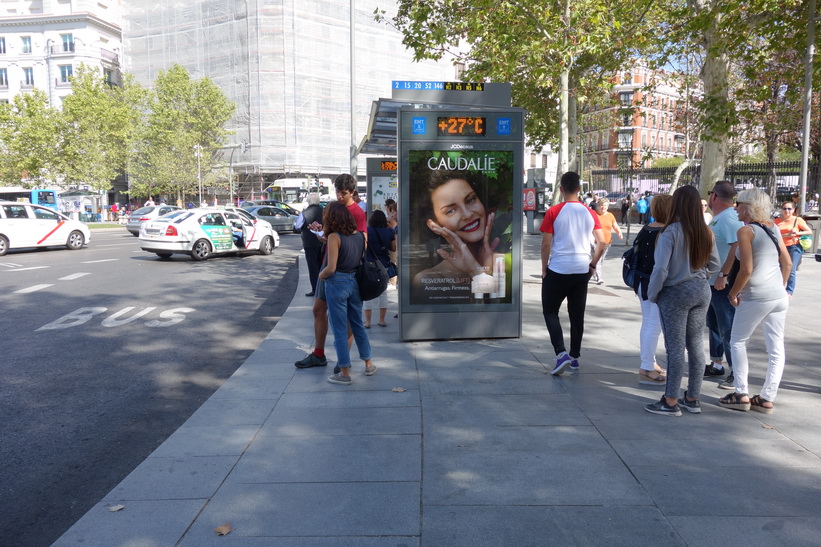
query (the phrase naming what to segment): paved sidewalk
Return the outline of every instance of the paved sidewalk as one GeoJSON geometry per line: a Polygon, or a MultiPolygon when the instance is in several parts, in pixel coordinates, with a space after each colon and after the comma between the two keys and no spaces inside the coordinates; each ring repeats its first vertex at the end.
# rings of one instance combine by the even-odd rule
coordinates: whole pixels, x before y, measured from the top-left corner
{"type": "MultiPolygon", "coordinates": [[[[640,308],[631,291],[621,283],[621,247],[617,239],[605,264],[603,286],[591,286],[580,373],[549,376],[554,357],[540,311],[539,236],[525,236],[522,339],[401,343],[392,302],[387,327],[369,329],[378,374],[365,378],[361,361],[353,368],[354,384],[348,388],[326,382],[332,367],[297,370],[293,365],[311,346],[312,321],[305,273],[290,308],[259,348],[185,424],[54,544],[61,546],[318,546],[733,545],[818,545],[821,534],[821,374],[819,367],[821,264],[804,260],[787,322],[788,361],[774,415],[725,411],[714,403],[723,393],[713,380],[705,380],[702,414],[673,418],[650,415],[641,406],[660,398],[661,388],[637,384],[640,308]],[[219,537],[214,529],[229,522],[232,531],[219,537]]],[[[752,389],[761,386],[766,356],[759,330],[751,343],[752,389]]],[[[664,363],[663,343],[657,355],[664,363]]]]}

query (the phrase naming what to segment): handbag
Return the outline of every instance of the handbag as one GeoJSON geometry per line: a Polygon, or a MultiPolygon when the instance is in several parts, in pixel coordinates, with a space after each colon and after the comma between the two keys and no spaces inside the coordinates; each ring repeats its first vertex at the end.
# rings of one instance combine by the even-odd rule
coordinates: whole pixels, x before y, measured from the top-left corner
{"type": "Polygon", "coordinates": [[[367,259],[364,245],[359,267],[358,265],[355,276],[359,290],[361,301],[367,301],[372,300],[378,297],[386,290],[389,278],[386,269],[378,259],[371,260],[367,259]]]}
{"type": "Polygon", "coordinates": [[[808,252],[812,247],[813,243],[812,236],[808,235],[802,235],[799,239],[799,243],[803,251],[808,252]]]}

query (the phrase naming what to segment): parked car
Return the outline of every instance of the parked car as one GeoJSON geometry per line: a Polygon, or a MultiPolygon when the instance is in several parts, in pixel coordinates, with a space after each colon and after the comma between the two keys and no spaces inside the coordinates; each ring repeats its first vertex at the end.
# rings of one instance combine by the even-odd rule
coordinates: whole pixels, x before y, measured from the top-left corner
{"type": "Polygon", "coordinates": [[[188,254],[195,260],[204,260],[212,256],[230,253],[258,252],[264,255],[271,254],[280,244],[279,234],[265,220],[257,220],[238,210],[215,208],[196,208],[175,211],[154,220],[143,222],[139,232],[140,245],[143,250],[154,253],[161,258],[169,258],[174,254],[188,254]]]}
{"type": "Polygon", "coordinates": [[[268,222],[278,231],[289,231],[297,232],[294,227],[298,215],[290,214],[285,210],[272,206],[264,205],[249,208],[245,210],[255,217],[262,219],[268,222]]]}
{"type": "Polygon", "coordinates": [[[11,249],[60,246],[64,246],[72,250],[81,249],[90,239],[90,231],[84,223],[71,219],[51,209],[38,205],[13,201],[1,201],[0,206],[0,256],[4,255],[11,249]]]}
{"type": "Polygon", "coordinates": [[[241,208],[246,209],[252,209],[250,208],[266,205],[276,207],[285,211],[289,214],[297,216],[299,215],[300,211],[287,203],[277,200],[261,200],[257,201],[246,201],[242,203],[241,208]]]}
{"type": "Polygon", "coordinates": [[[169,205],[155,205],[153,206],[147,206],[139,208],[132,212],[129,216],[126,225],[127,230],[135,236],[139,236],[141,223],[152,220],[171,212],[180,210],[180,207],[169,205]]]}

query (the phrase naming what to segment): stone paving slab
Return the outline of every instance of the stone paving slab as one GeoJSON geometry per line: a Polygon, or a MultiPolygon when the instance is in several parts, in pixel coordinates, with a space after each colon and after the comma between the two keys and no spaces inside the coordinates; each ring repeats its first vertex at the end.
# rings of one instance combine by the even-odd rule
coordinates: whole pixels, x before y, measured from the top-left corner
{"type": "Polygon", "coordinates": [[[152,456],[147,459],[106,496],[105,500],[111,503],[125,503],[125,500],[163,500],[204,499],[210,498],[218,489],[239,460],[239,456],[217,456],[159,457],[152,456]]]}
{"type": "MultiPolygon", "coordinates": [[[[227,522],[231,523],[233,537],[271,537],[271,544],[277,544],[279,537],[291,538],[295,536],[317,537],[384,536],[418,536],[420,532],[420,491],[418,482],[390,482],[376,483],[334,482],[333,483],[227,484],[213,497],[186,535],[188,545],[201,545],[213,538],[215,528],[227,522]]],[[[354,463],[341,455],[336,467],[341,479],[346,465],[354,463]]]]}
{"type": "Polygon", "coordinates": [[[559,546],[616,546],[633,547],[643,545],[661,545],[672,547],[686,545],[663,515],[654,506],[629,506],[618,504],[601,506],[518,506],[500,505],[489,507],[439,505],[427,505],[423,521],[423,544],[453,547],[488,547],[507,546],[528,547],[559,546]]]}

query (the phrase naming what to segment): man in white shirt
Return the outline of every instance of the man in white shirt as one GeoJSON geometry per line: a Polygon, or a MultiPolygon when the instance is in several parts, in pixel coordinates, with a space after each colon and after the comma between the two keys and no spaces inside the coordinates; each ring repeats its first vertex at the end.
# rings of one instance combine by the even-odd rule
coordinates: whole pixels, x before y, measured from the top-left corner
{"type": "Polygon", "coordinates": [[[557,359],[551,375],[560,375],[568,366],[574,371],[578,370],[583,332],[588,282],[606,247],[605,240],[598,215],[579,201],[578,196],[581,184],[579,175],[574,172],[565,172],[561,178],[559,187],[564,201],[548,209],[540,229],[543,234],[541,253],[543,283],[542,288],[542,304],[545,321],[557,359]],[[571,326],[569,355],[566,350],[558,312],[565,298],[568,302],[568,312],[571,326]],[[591,233],[596,244],[591,261],[590,246],[591,233]]]}

